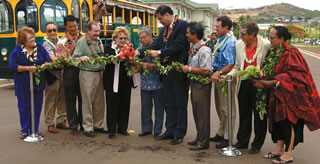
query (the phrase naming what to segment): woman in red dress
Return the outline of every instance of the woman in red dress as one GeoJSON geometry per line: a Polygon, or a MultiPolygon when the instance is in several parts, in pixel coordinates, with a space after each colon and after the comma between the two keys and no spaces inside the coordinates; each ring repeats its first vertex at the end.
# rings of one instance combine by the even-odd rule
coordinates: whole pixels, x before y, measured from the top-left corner
{"type": "Polygon", "coordinates": [[[267,92],[267,105],[269,126],[269,130],[271,133],[273,142],[276,143],[276,147],[273,152],[270,152],[263,157],[268,158],[276,158],[271,161],[274,163],[286,163],[294,161],[292,151],[297,144],[303,142],[303,131],[304,123],[311,132],[320,128],[320,98],[307,63],[297,48],[288,45],[287,41],[291,40],[291,35],[286,27],[278,26],[272,28],[269,34],[269,38],[272,48],[264,63],[263,70],[264,80],[254,80],[254,85],[258,88],[264,88],[267,92]]]}

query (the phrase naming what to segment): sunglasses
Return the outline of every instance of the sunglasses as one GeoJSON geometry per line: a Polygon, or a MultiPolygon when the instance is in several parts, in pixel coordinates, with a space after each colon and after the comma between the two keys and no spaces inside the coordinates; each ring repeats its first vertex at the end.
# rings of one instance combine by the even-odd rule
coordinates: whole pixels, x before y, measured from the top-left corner
{"type": "Polygon", "coordinates": [[[51,29],[47,30],[48,33],[55,32],[57,32],[57,29],[51,29]]]}

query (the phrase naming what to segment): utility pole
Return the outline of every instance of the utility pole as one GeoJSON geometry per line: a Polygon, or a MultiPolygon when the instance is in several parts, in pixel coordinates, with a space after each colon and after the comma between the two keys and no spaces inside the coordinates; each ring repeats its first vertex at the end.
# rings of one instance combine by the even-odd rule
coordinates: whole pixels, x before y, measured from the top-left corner
{"type": "Polygon", "coordinates": [[[318,28],[317,35],[318,33],[317,42],[319,41],[319,35],[320,31],[319,30],[319,24],[320,18],[318,18],[318,28]]]}

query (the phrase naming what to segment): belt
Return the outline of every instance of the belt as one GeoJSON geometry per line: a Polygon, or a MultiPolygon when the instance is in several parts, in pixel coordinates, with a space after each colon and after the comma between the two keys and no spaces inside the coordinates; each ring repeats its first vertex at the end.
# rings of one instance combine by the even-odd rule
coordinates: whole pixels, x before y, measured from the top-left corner
{"type": "Polygon", "coordinates": [[[101,72],[103,70],[87,70],[81,69],[82,71],[95,72],[101,72]]]}

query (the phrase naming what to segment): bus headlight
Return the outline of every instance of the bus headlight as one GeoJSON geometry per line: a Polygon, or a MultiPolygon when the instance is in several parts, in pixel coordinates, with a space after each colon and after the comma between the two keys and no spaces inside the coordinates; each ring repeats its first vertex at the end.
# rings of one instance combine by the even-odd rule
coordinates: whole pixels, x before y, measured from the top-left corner
{"type": "Polygon", "coordinates": [[[1,51],[1,54],[4,56],[6,56],[8,52],[9,51],[5,48],[4,47],[1,51]]]}

